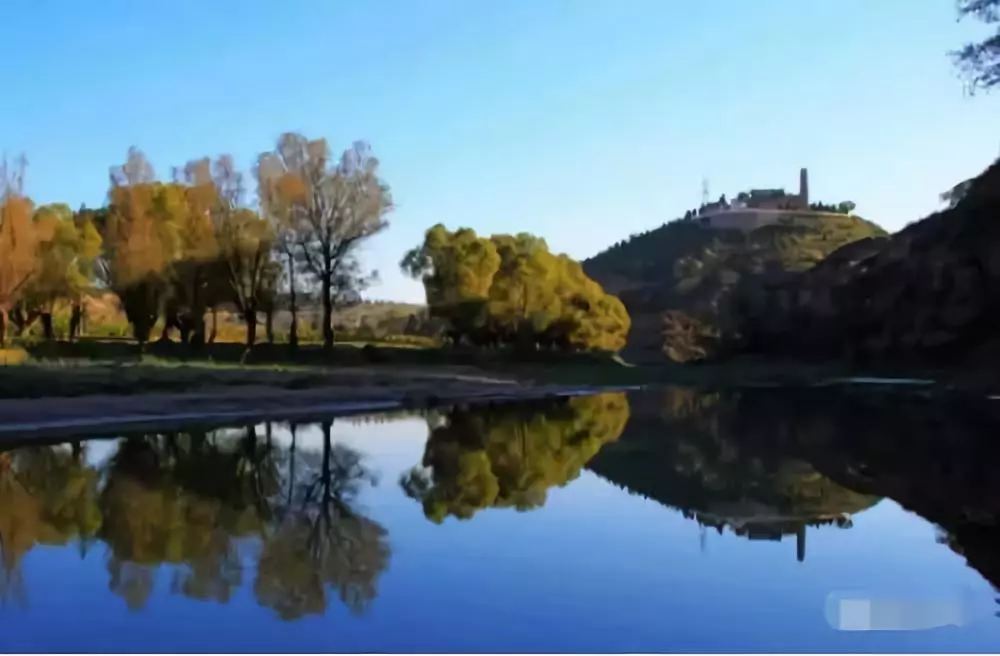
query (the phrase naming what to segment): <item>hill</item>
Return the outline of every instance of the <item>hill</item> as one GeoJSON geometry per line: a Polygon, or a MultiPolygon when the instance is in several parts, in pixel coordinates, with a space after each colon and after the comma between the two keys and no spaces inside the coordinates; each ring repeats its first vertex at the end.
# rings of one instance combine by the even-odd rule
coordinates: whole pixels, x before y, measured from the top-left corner
{"type": "Polygon", "coordinates": [[[958,186],[947,195],[952,207],[931,215],[886,238],[866,241],[842,248],[819,265],[804,272],[788,274],[758,290],[749,290],[740,300],[736,326],[740,350],[800,358],[847,359],[869,363],[947,363],[952,366],[995,365],[1000,348],[1000,246],[1000,160],[977,177],[958,186]]]}
{"type": "MultiPolygon", "coordinates": [[[[704,527],[721,531],[727,527],[734,533],[752,539],[779,539],[784,535],[805,534],[806,527],[826,525],[850,526],[850,517],[876,504],[879,498],[856,493],[820,474],[809,462],[768,446],[766,439],[751,443],[744,437],[744,409],[739,396],[700,392],[690,388],[668,387],[659,391],[632,396],[632,416],[619,440],[606,444],[587,464],[587,468],[614,485],[668,507],[677,508],[704,527]]],[[[772,426],[782,414],[773,412],[764,428],[772,426]]]]}
{"type": "Polygon", "coordinates": [[[677,361],[700,359],[712,353],[726,319],[728,303],[734,290],[764,277],[808,269],[845,244],[886,234],[880,227],[859,217],[843,214],[802,211],[787,213],[778,224],[766,225],[750,231],[710,228],[697,218],[678,219],[614,245],[583,263],[586,273],[623,301],[633,321],[625,357],[635,360],[657,360],[664,356],[677,361]]]}

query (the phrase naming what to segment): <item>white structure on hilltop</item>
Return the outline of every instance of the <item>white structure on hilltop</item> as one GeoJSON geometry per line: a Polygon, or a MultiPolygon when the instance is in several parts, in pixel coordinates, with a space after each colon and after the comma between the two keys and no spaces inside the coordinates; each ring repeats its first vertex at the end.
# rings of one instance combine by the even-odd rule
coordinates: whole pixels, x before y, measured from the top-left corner
{"type": "Polygon", "coordinates": [[[753,189],[748,192],[741,192],[732,203],[723,196],[716,202],[703,204],[695,217],[706,227],[720,229],[736,229],[749,231],[765,225],[778,223],[793,216],[802,216],[811,213],[809,197],[808,171],[804,167],[800,171],[799,190],[797,194],[789,194],[783,189],[753,189]]]}

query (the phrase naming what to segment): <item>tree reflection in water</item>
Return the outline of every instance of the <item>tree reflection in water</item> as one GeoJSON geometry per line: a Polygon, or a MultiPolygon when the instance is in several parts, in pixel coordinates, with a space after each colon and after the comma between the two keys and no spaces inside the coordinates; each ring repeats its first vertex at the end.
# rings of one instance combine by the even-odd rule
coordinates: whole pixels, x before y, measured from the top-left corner
{"type": "Polygon", "coordinates": [[[25,447],[0,454],[0,593],[3,599],[24,603],[28,597],[20,566],[24,556],[35,544],[65,545],[76,540],[83,556],[96,539],[106,544],[109,589],[136,611],[147,605],[161,567],[168,566],[172,591],[188,598],[226,603],[244,583],[244,560],[256,557],[257,576],[252,586],[258,601],[288,620],[326,610],[329,588],[355,612],[361,612],[377,592],[376,581],[389,562],[386,530],[355,509],[361,489],[377,482],[357,451],[332,441],[331,422],[325,422],[319,453],[299,449],[294,436],[290,448],[275,444],[270,423],[262,436],[254,425],[238,429],[141,435],[119,440],[114,455],[99,467],[87,464],[83,445],[25,447]]]}
{"type": "MultiPolygon", "coordinates": [[[[748,539],[775,539],[795,535],[799,559],[805,558],[805,529],[824,522],[849,528],[852,516],[886,496],[941,527],[941,540],[996,586],[1000,580],[1000,481],[992,471],[999,447],[993,437],[1000,422],[1000,404],[842,392],[826,388],[799,392],[763,390],[712,395],[683,388],[639,395],[609,394],[542,403],[463,409],[428,415],[429,434],[421,464],[401,478],[402,490],[420,503],[429,520],[467,519],[488,508],[534,509],[545,503],[549,489],[573,481],[584,467],[627,490],[680,510],[706,530],[727,530],[748,539]]],[[[359,507],[364,490],[378,481],[360,453],[333,439],[330,421],[318,425],[321,440],[310,448],[302,447],[303,426],[289,425],[289,440],[275,440],[273,426],[147,434],[118,440],[112,456],[97,465],[88,460],[86,443],[26,447],[0,452],[0,601],[26,604],[29,590],[21,569],[25,556],[36,545],[73,545],[85,556],[103,542],[109,589],[132,609],[143,609],[165,572],[175,595],[226,604],[242,586],[251,588],[257,602],[287,621],[324,612],[336,597],[354,613],[364,612],[378,593],[378,583],[391,558],[387,532],[359,507]]]]}
{"type": "Polygon", "coordinates": [[[289,451],[287,486],[277,513],[279,519],[264,540],[254,590],[261,603],[276,610],[281,617],[291,620],[326,608],[326,591],[329,586],[352,611],[360,614],[377,594],[376,580],[387,565],[390,553],[385,528],[355,511],[358,496],[364,486],[377,484],[374,474],[365,467],[358,452],[341,444],[333,444],[331,435],[332,422],[322,422],[323,439],[319,467],[312,466],[303,474],[300,467],[315,457],[298,464],[297,427],[292,426],[292,445],[289,451]]]}
{"type": "Polygon", "coordinates": [[[617,439],[628,421],[629,405],[625,393],[612,393],[552,402],[491,407],[476,410],[456,409],[448,413],[443,422],[432,420],[422,465],[403,476],[400,483],[406,495],[421,501],[426,517],[440,524],[448,515],[466,520],[482,509],[512,507],[522,511],[543,506],[550,487],[564,485],[577,477],[584,466],[604,445],[617,439]]]}

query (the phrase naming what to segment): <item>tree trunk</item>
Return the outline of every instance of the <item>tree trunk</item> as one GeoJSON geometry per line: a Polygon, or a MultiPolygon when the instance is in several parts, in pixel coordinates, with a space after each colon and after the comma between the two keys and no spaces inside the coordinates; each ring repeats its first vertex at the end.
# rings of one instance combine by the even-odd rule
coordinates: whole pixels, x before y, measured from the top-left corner
{"type": "Polygon", "coordinates": [[[52,312],[47,310],[41,314],[41,320],[43,331],[43,337],[45,341],[53,341],[55,337],[54,332],[52,312]]]}
{"type": "Polygon", "coordinates": [[[269,304],[265,313],[265,328],[267,343],[270,344],[274,344],[275,339],[274,330],[274,308],[273,304],[269,304]]]}
{"type": "Polygon", "coordinates": [[[208,337],[208,344],[214,344],[216,340],[217,334],[217,309],[214,305],[211,309],[212,324],[211,331],[208,337]]]}
{"type": "Polygon", "coordinates": [[[329,480],[331,473],[331,454],[332,432],[333,421],[329,420],[321,422],[321,430],[323,442],[321,472],[321,476],[325,481],[329,480]]]}
{"type": "Polygon", "coordinates": [[[8,313],[6,308],[0,308],[0,349],[6,348],[6,338],[8,318],[8,313]]]}
{"type": "Polygon", "coordinates": [[[193,350],[199,350],[205,345],[206,339],[206,323],[204,319],[204,314],[202,313],[200,319],[195,317],[190,336],[189,343],[193,350]]]}
{"type": "Polygon", "coordinates": [[[191,345],[193,349],[198,350],[204,345],[206,328],[205,319],[205,307],[203,303],[202,287],[201,283],[202,277],[199,268],[196,272],[192,295],[191,311],[188,314],[190,320],[188,324],[190,331],[189,338],[183,341],[191,345]]]}
{"type": "Polygon", "coordinates": [[[74,302],[72,305],[70,322],[69,325],[69,333],[68,337],[70,341],[74,341],[77,337],[80,331],[82,320],[82,308],[80,302],[74,302]]]}
{"type": "Polygon", "coordinates": [[[288,487],[286,503],[286,509],[289,510],[291,509],[296,482],[296,457],[297,435],[297,424],[293,422],[290,425],[291,442],[289,451],[288,470],[288,487]]]}
{"type": "Polygon", "coordinates": [[[24,312],[20,304],[15,304],[9,313],[9,317],[10,321],[14,326],[18,335],[23,335],[27,327],[28,322],[24,312]]]}
{"type": "Polygon", "coordinates": [[[191,337],[191,327],[189,321],[185,318],[178,320],[178,330],[181,343],[185,345],[189,344],[191,337]]]}
{"type": "Polygon", "coordinates": [[[249,308],[244,312],[244,320],[246,324],[246,345],[248,349],[253,347],[256,343],[257,315],[256,306],[249,308]]]}
{"type": "Polygon", "coordinates": [[[153,323],[148,322],[147,318],[141,316],[137,321],[132,324],[133,336],[138,345],[140,354],[141,353],[145,352],[145,348],[153,328],[153,323]]]}
{"type": "Polygon", "coordinates": [[[294,260],[292,254],[288,253],[289,281],[289,308],[291,315],[291,320],[288,339],[289,347],[293,350],[297,349],[298,343],[298,324],[297,309],[296,286],[294,267],[294,260]]]}
{"type": "Polygon", "coordinates": [[[172,312],[166,314],[160,338],[160,341],[165,342],[170,340],[169,335],[170,331],[177,323],[176,314],[172,312]]]}
{"type": "Polygon", "coordinates": [[[330,276],[328,275],[323,278],[322,284],[323,324],[322,328],[323,340],[323,350],[328,353],[332,353],[334,345],[334,336],[332,324],[332,312],[331,283],[330,276]]]}

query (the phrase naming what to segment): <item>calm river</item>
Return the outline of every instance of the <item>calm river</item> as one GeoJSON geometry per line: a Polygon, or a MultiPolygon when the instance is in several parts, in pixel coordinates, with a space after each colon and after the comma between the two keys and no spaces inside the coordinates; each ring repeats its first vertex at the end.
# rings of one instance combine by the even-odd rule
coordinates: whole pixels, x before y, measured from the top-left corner
{"type": "Polygon", "coordinates": [[[0,455],[0,651],[460,651],[913,651],[996,650],[1000,645],[995,585],[1000,585],[999,401],[934,398],[869,389],[761,390],[718,395],[673,387],[660,391],[410,414],[191,429],[8,447],[0,455]]]}

